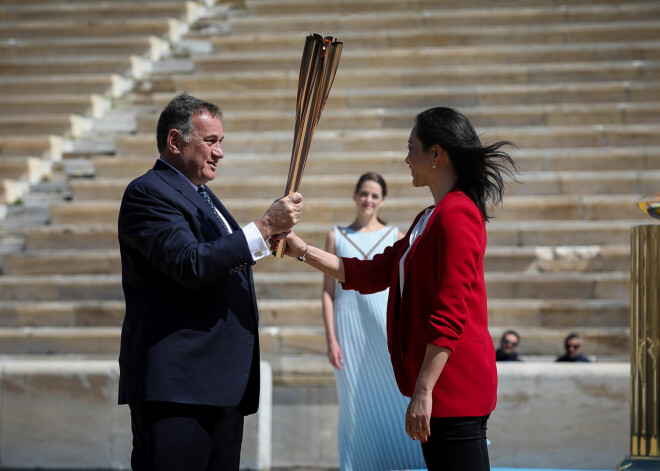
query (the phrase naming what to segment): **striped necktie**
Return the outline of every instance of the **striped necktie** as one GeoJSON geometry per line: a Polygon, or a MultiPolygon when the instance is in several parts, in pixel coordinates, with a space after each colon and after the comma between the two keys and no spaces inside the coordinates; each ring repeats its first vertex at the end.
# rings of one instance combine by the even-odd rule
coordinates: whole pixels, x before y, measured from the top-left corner
{"type": "Polygon", "coordinates": [[[199,187],[198,192],[203,198],[210,207],[218,219],[222,227],[226,234],[230,234],[231,233],[226,223],[219,213],[216,207],[210,197],[204,186],[203,185],[199,187]]]}

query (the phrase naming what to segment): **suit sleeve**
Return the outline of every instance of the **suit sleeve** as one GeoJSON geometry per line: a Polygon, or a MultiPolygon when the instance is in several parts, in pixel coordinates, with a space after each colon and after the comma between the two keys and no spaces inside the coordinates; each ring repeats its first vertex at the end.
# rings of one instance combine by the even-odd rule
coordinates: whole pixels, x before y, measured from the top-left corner
{"type": "Polygon", "coordinates": [[[182,197],[181,201],[173,201],[151,186],[130,185],[125,192],[120,209],[118,224],[119,239],[124,249],[139,252],[153,268],[188,288],[195,289],[254,264],[243,230],[225,236],[219,237],[199,214],[183,207],[188,202],[182,197]]]}
{"type": "Polygon", "coordinates": [[[464,199],[458,199],[450,205],[434,224],[433,230],[438,246],[436,273],[437,273],[432,310],[426,330],[426,343],[444,347],[454,351],[457,342],[462,333],[470,311],[471,293],[478,276],[478,263],[481,256],[484,225],[481,214],[471,201],[468,205],[464,199]]]}

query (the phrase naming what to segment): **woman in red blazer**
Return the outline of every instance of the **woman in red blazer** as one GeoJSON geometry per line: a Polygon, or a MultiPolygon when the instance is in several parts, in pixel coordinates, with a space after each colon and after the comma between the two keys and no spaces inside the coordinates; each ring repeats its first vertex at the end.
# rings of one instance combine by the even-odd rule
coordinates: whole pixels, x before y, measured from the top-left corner
{"type": "Polygon", "coordinates": [[[483,148],[474,129],[465,116],[455,110],[440,107],[428,110],[418,115],[408,143],[408,154],[405,160],[411,170],[413,187],[429,186],[435,202],[417,216],[405,237],[371,260],[340,258],[305,243],[293,233],[287,236],[287,254],[307,263],[342,282],[345,289],[353,289],[365,294],[390,288],[388,304],[388,344],[395,376],[401,392],[411,398],[406,415],[406,431],[411,438],[421,441],[428,470],[485,471],[490,469],[486,440],[486,422],[496,403],[497,381],[494,346],[487,325],[487,308],[483,261],[486,244],[487,203],[500,203],[504,187],[503,175],[513,176],[516,167],[509,155],[499,149],[511,142],[501,141],[483,148]]]}

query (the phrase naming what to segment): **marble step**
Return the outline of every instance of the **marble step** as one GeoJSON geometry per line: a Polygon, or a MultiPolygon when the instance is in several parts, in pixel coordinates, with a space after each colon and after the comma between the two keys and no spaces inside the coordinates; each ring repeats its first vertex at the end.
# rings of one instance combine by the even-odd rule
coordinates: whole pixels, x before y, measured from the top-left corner
{"type": "MultiPolygon", "coordinates": [[[[582,44],[558,45],[539,45],[498,48],[485,44],[481,47],[444,48],[444,47],[375,48],[364,51],[352,51],[344,46],[337,75],[346,69],[380,67],[392,67],[396,68],[449,65],[464,65],[469,57],[472,63],[495,64],[519,64],[544,62],[553,63],[628,60],[659,60],[658,41],[641,42],[590,44],[588,49],[582,44]]],[[[202,73],[215,72],[235,72],[269,70],[286,70],[299,72],[302,44],[299,49],[282,52],[262,52],[258,50],[252,53],[241,52],[212,54],[195,56],[195,70],[202,73]]]]}
{"type": "MultiPolygon", "coordinates": [[[[66,3],[72,5],[81,5],[86,6],[92,4],[108,4],[107,0],[66,0],[66,3]]],[[[3,0],[3,5],[9,8],[13,8],[17,6],[24,6],[26,2],[23,0],[3,0]]],[[[166,3],[181,3],[181,0],[143,0],[141,4],[150,4],[155,3],[159,4],[166,3]]],[[[30,5],[52,6],[53,0],[31,0],[30,5]]],[[[208,0],[204,1],[208,4],[208,0]]]]}
{"type": "MultiPolygon", "coordinates": [[[[0,328],[0,353],[5,354],[87,354],[91,355],[108,354],[119,354],[120,327],[23,327],[21,328],[0,328]]],[[[323,355],[326,351],[325,337],[323,327],[281,326],[272,326],[260,328],[260,347],[262,355],[275,358],[288,355],[323,355]]],[[[585,354],[596,355],[627,355],[630,349],[628,329],[621,327],[591,327],[583,332],[585,354]]],[[[542,355],[561,354],[564,337],[567,333],[566,329],[556,328],[524,328],[519,331],[522,340],[518,350],[524,355],[542,355]]],[[[491,329],[492,341],[497,344],[503,328],[491,329]]]]}
{"type": "Polygon", "coordinates": [[[123,300],[51,301],[15,301],[3,302],[0,308],[0,326],[4,328],[13,327],[117,327],[122,325],[125,309],[125,304],[123,300]]]}
{"type": "Polygon", "coordinates": [[[0,337],[2,345],[0,352],[5,355],[30,354],[86,354],[90,355],[107,354],[119,354],[120,327],[24,327],[7,329],[0,328],[0,337]]]}
{"type": "MultiPolygon", "coordinates": [[[[650,218],[643,219],[643,213],[639,212],[637,219],[623,220],[588,220],[568,221],[564,220],[552,221],[502,221],[496,218],[487,224],[488,242],[490,247],[505,246],[533,247],[538,246],[581,246],[628,245],[630,241],[630,229],[636,225],[654,223],[650,218]]],[[[52,250],[118,250],[116,223],[98,224],[83,223],[79,224],[59,224],[55,223],[47,226],[24,228],[27,251],[52,250]]],[[[301,222],[294,230],[308,242],[318,247],[324,247],[326,235],[333,225],[350,223],[350,217],[343,221],[339,219],[328,223],[319,223],[301,222]]],[[[390,219],[390,224],[397,226],[403,231],[407,231],[411,220],[404,221],[390,219]]]]}
{"type": "MultiPolygon", "coordinates": [[[[125,310],[124,301],[93,300],[79,301],[51,301],[39,302],[30,300],[3,302],[0,308],[0,327],[117,327],[122,325],[125,310]]],[[[320,300],[269,300],[259,300],[260,325],[323,325],[320,314],[320,300]]]]}
{"type": "MultiPolygon", "coordinates": [[[[484,145],[501,140],[511,141],[519,148],[575,148],[656,146],[660,140],[660,128],[652,124],[636,124],[634,125],[593,125],[501,127],[475,127],[484,145]]],[[[410,134],[410,129],[395,129],[363,130],[339,129],[329,130],[323,128],[322,117],[313,139],[310,154],[317,152],[329,152],[340,153],[344,152],[389,151],[400,148],[403,157],[410,134]]],[[[258,134],[250,132],[234,132],[227,135],[222,147],[226,155],[234,153],[282,153],[291,151],[294,124],[292,119],[290,131],[270,132],[264,131],[258,134]]],[[[119,135],[114,139],[118,155],[155,155],[155,138],[153,134],[143,133],[132,135],[119,135]]]]}
{"type": "MultiPolygon", "coordinates": [[[[489,325],[493,328],[529,328],[534,327],[553,328],[596,327],[628,327],[630,323],[630,306],[626,300],[600,299],[546,299],[541,297],[534,299],[500,299],[491,297],[488,301],[489,325]]],[[[27,327],[120,327],[123,321],[125,306],[123,300],[115,301],[102,300],[70,301],[4,301],[0,307],[0,327],[6,328],[27,327]]],[[[258,299],[260,322],[260,326],[323,326],[320,295],[314,299],[258,299]]]]}
{"type": "MultiPolygon", "coordinates": [[[[493,53],[495,48],[509,47],[514,51],[527,47],[541,50],[545,47],[565,45],[572,49],[579,44],[590,43],[590,47],[598,48],[597,44],[603,42],[655,41],[658,37],[658,23],[652,19],[660,15],[660,9],[653,7],[651,11],[645,10],[639,12],[640,18],[620,18],[611,22],[598,22],[591,19],[586,22],[570,24],[563,20],[557,20],[553,23],[533,24],[528,16],[523,24],[518,23],[507,27],[507,34],[502,34],[502,23],[495,28],[477,28],[472,24],[452,24],[440,29],[435,29],[407,27],[402,24],[386,30],[348,30],[338,33],[337,40],[343,42],[345,51],[358,51],[419,46],[447,48],[478,45],[493,53]],[[650,17],[640,17],[648,13],[650,17]]],[[[266,51],[278,52],[302,49],[306,37],[298,30],[294,32],[270,32],[267,37],[262,31],[211,37],[214,52],[223,53],[266,51]]],[[[209,37],[191,30],[184,37],[189,40],[200,39],[209,37]]],[[[478,50],[471,54],[479,54],[478,50]]],[[[487,61],[493,59],[486,56],[487,61]]]]}
{"type": "MultiPolygon", "coordinates": [[[[660,168],[660,147],[631,147],[617,148],[527,149],[511,149],[510,154],[519,166],[522,173],[548,171],[626,171],[631,169],[650,170],[660,168]]],[[[395,174],[408,171],[405,162],[405,150],[372,152],[366,151],[342,154],[321,152],[315,152],[308,157],[305,169],[305,175],[348,174],[357,175],[370,171],[376,170],[384,174],[395,174]]],[[[277,153],[265,155],[258,153],[236,155],[227,153],[221,164],[220,173],[217,179],[219,185],[236,176],[245,177],[263,175],[286,175],[288,171],[291,156],[290,151],[286,153],[277,153]]],[[[156,157],[152,155],[125,155],[123,156],[93,156],[91,160],[95,176],[99,178],[135,178],[154,166],[156,157]]]]}
{"type": "Polygon", "coordinates": [[[78,75],[92,71],[96,74],[115,74],[142,77],[149,66],[144,59],[138,56],[130,56],[126,54],[121,56],[94,56],[90,57],[80,56],[68,58],[30,59],[22,60],[0,60],[0,73],[6,76],[25,76],[48,75],[54,74],[61,75],[70,73],[78,75]]]}
{"type": "MultiPolygon", "coordinates": [[[[537,5],[525,8],[517,3],[490,8],[475,9],[459,7],[443,2],[427,7],[418,7],[407,5],[406,11],[386,11],[373,4],[367,11],[355,11],[350,14],[336,14],[332,9],[321,18],[313,13],[302,10],[277,12],[279,14],[253,15],[230,18],[231,31],[236,34],[305,31],[332,31],[334,36],[341,36],[344,32],[357,31],[374,31],[400,28],[404,25],[409,28],[431,30],[460,25],[477,27],[486,25],[490,27],[494,24],[509,28],[513,26],[529,24],[534,25],[543,25],[555,22],[577,23],[585,21],[617,21],[623,19],[641,19],[658,15],[657,5],[652,3],[636,5],[609,6],[605,5],[582,5],[568,6],[560,9],[553,5],[537,5]]],[[[397,9],[402,7],[400,3],[397,9]]]]}
{"type": "Polygon", "coordinates": [[[24,229],[27,250],[99,250],[103,251],[118,250],[117,229],[116,224],[95,224],[61,225],[55,224],[33,227],[28,227],[24,229]]]}
{"type": "Polygon", "coordinates": [[[64,145],[64,141],[61,137],[53,135],[18,135],[6,136],[0,135],[0,161],[8,157],[10,158],[22,156],[29,156],[39,158],[58,160],[61,156],[64,145]]]}
{"type": "Polygon", "coordinates": [[[632,3],[618,0],[585,0],[578,3],[567,3],[558,8],[553,1],[523,0],[508,0],[490,4],[490,8],[485,8],[482,0],[444,0],[440,2],[433,0],[418,0],[403,2],[399,0],[336,0],[328,4],[321,4],[312,0],[246,0],[245,5],[253,17],[324,13],[350,13],[379,12],[383,14],[404,14],[415,11],[442,10],[447,17],[448,24],[455,24],[460,17],[470,18],[474,17],[483,18],[484,24],[491,25],[486,19],[501,22],[509,18],[511,23],[516,24],[523,16],[526,20],[534,14],[539,16],[538,22],[553,16],[558,18],[563,14],[574,21],[585,15],[603,20],[607,18],[615,18],[628,14],[632,14],[640,9],[644,11],[657,7],[654,1],[644,0],[632,3]]]}
{"type": "MultiPolygon", "coordinates": [[[[417,108],[421,111],[432,106],[446,106],[458,108],[484,106],[507,106],[545,104],[641,103],[658,101],[660,94],[660,85],[654,82],[617,81],[580,83],[570,82],[546,84],[480,85],[433,87],[399,87],[360,89],[332,89],[326,104],[326,109],[401,108],[417,108]]],[[[209,86],[187,88],[192,94],[215,103],[225,111],[240,110],[295,110],[297,88],[270,90],[234,90],[220,91],[209,82],[209,86]]],[[[157,111],[161,111],[177,92],[156,92],[148,97],[134,97],[136,104],[151,105],[157,111]]],[[[182,87],[179,92],[187,89],[182,87]]]]}
{"type": "MultiPolygon", "coordinates": [[[[486,273],[486,285],[489,296],[495,298],[510,298],[514,299],[527,298],[570,299],[619,299],[624,300],[629,297],[629,272],[589,273],[506,273],[486,273]]],[[[258,298],[291,299],[313,299],[318,297],[321,289],[321,275],[313,276],[307,273],[255,273],[255,283],[258,298]]]]}
{"type": "MultiPolygon", "coordinates": [[[[628,272],[617,272],[601,273],[593,272],[533,273],[486,273],[486,282],[489,296],[496,298],[534,298],[538,297],[554,299],[628,299],[630,289],[628,272]]],[[[4,276],[0,278],[0,301],[52,301],[91,300],[96,299],[119,300],[123,299],[120,275],[28,275],[24,276],[4,276]]],[[[322,278],[321,274],[299,273],[255,273],[255,285],[258,297],[266,299],[316,299],[320,294],[322,278]]]]}
{"type": "MultiPolygon", "coordinates": [[[[575,48],[568,52],[553,50],[545,51],[537,47],[517,54],[512,51],[493,48],[485,51],[443,48],[437,58],[440,65],[424,63],[424,59],[415,63],[410,56],[410,51],[406,51],[410,63],[399,66],[387,65],[388,61],[378,58],[372,63],[352,65],[342,63],[333,83],[332,93],[337,90],[387,88],[408,88],[442,86],[495,85],[522,85],[526,86],[544,84],[592,82],[613,82],[625,80],[652,81],[658,77],[658,58],[640,59],[649,53],[619,50],[607,57],[596,59],[586,55],[584,49],[575,48]],[[466,64],[466,56],[474,60],[466,64]]],[[[258,57],[253,60],[255,64],[263,62],[268,69],[227,71],[224,64],[219,64],[217,70],[204,64],[201,57],[196,60],[197,73],[190,75],[176,75],[170,78],[177,89],[184,90],[250,91],[261,90],[271,90],[280,91],[297,89],[298,78],[293,65],[279,69],[270,67],[267,62],[258,57]]],[[[243,57],[245,61],[249,56],[238,53],[233,55],[243,57]]],[[[222,57],[229,61],[229,54],[223,53],[222,57]]]]}
{"type": "Polygon", "coordinates": [[[0,298],[2,302],[26,300],[35,301],[54,301],[93,300],[97,299],[112,300],[123,300],[123,294],[121,286],[121,277],[117,275],[49,275],[45,276],[6,276],[0,277],[0,298]]]}
{"type": "Polygon", "coordinates": [[[51,38],[55,39],[64,38],[107,37],[122,37],[135,36],[142,37],[151,35],[169,39],[176,40],[180,34],[181,22],[174,19],[139,19],[126,19],[120,22],[112,19],[96,20],[91,28],[87,22],[73,20],[53,22],[47,20],[11,22],[11,21],[0,22],[0,40],[17,39],[51,38]]]}
{"type": "MultiPolygon", "coordinates": [[[[660,121],[660,102],[643,103],[559,104],[504,106],[466,107],[461,110],[475,127],[506,126],[553,126],[615,124],[650,124],[660,121]]],[[[322,115],[322,123],[325,128],[373,129],[400,128],[409,129],[420,109],[404,108],[366,108],[357,110],[337,109],[328,109],[322,115]]],[[[225,133],[255,131],[290,131],[295,118],[295,111],[286,111],[273,110],[264,112],[242,111],[223,113],[223,129],[225,133]]],[[[158,121],[159,113],[140,114],[137,120],[138,132],[145,133],[153,132],[158,121]]]]}
{"type": "MultiPolygon", "coordinates": [[[[640,195],[589,195],[585,196],[513,196],[506,198],[504,204],[492,211],[495,218],[505,221],[576,221],[639,220],[642,214],[636,205],[640,195]]],[[[51,205],[51,223],[56,224],[109,224],[115,222],[119,212],[119,201],[78,201],[70,203],[58,203],[51,205]]],[[[309,198],[304,201],[305,207],[303,221],[330,224],[336,221],[351,221],[355,214],[355,204],[351,199],[319,198],[309,198]]],[[[412,221],[419,211],[433,203],[429,195],[415,197],[402,197],[390,200],[380,213],[385,220],[412,221]]],[[[235,200],[224,198],[223,202],[240,224],[246,224],[261,216],[272,202],[273,198],[243,200],[235,200]]]]}
{"type": "MultiPolygon", "coordinates": [[[[486,272],[559,272],[576,271],[581,272],[630,271],[630,248],[624,245],[610,246],[594,246],[530,247],[492,246],[487,249],[484,262],[486,272]]],[[[121,262],[118,250],[89,249],[85,250],[71,248],[62,250],[31,250],[2,256],[3,275],[22,275],[121,274],[121,262]]],[[[255,273],[297,273],[301,272],[314,273],[314,269],[306,265],[302,265],[289,258],[282,260],[270,257],[260,261],[254,268],[255,273]]]]}
{"type": "Polygon", "coordinates": [[[126,56],[132,54],[148,57],[153,60],[158,60],[169,50],[169,43],[155,36],[120,38],[115,37],[87,38],[35,39],[25,39],[8,42],[0,43],[0,60],[24,60],[47,59],[86,56],[126,56]]]}
{"type": "Polygon", "coordinates": [[[91,122],[87,121],[81,116],[73,114],[30,115],[26,116],[21,115],[15,116],[0,114],[0,136],[33,135],[53,134],[65,137],[79,136],[84,132],[91,129],[91,122]]]}
{"type": "MultiPolygon", "coordinates": [[[[655,194],[660,186],[660,170],[632,170],[618,171],[609,171],[523,172],[517,178],[519,184],[508,181],[505,196],[533,196],[621,194],[655,194]]],[[[233,198],[264,198],[276,196],[283,191],[282,182],[286,180],[286,174],[274,175],[220,177],[208,184],[213,192],[233,198]]],[[[70,186],[75,200],[82,201],[107,200],[120,200],[126,187],[132,178],[128,178],[72,180],[70,186]]],[[[318,175],[306,175],[304,180],[305,196],[309,198],[352,197],[357,176],[340,174],[318,175]]],[[[387,183],[389,202],[394,198],[426,195],[427,189],[414,188],[411,184],[411,178],[402,165],[401,172],[396,174],[382,173],[387,183]]]]}
{"type": "Polygon", "coordinates": [[[3,269],[3,275],[35,275],[50,274],[55,275],[60,274],[64,275],[75,274],[121,274],[121,262],[118,250],[87,250],[73,249],[71,250],[45,251],[31,251],[4,255],[2,259],[3,269]]]}
{"type": "Polygon", "coordinates": [[[73,93],[65,93],[49,95],[44,95],[43,92],[34,94],[27,91],[8,95],[0,96],[0,115],[9,116],[21,115],[25,116],[39,114],[76,114],[84,116],[92,116],[99,117],[110,108],[110,104],[107,98],[99,94],[73,93]]]}
{"type": "Polygon", "coordinates": [[[178,18],[185,19],[193,12],[197,4],[193,2],[142,2],[138,3],[125,1],[72,3],[68,1],[63,3],[53,2],[46,4],[29,4],[15,5],[6,9],[0,17],[1,21],[15,22],[42,21],[56,22],[61,21],[74,21],[87,22],[105,20],[125,21],[127,19],[163,19],[178,18]]]}
{"type": "MultiPolygon", "coordinates": [[[[132,87],[132,80],[115,74],[83,74],[79,75],[61,75],[34,77],[0,77],[0,101],[23,95],[30,96],[39,95],[44,96],[45,92],[50,96],[66,95],[71,98],[73,94],[86,94],[107,95],[113,97],[117,97],[126,92],[132,87]]],[[[68,112],[74,112],[63,104],[61,110],[68,112]]],[[[38,107],[34,107],[38,109],[33,112],[40,113],[48,112],[38,107]]],[[[21,111],[22,115],[30,109],[21,111]]]]}
{"type": "Polygon", "coordinates": [[[3,179],[12,179],[32,183],[37,183],[41,178],[45,174],[50,170],[50,166],[43,159],[32,157],[8,157],[0,159],[0,174],[3,179]]]}
{"type": "MultiPolygon", "coordinates": [[[[289,355],[325,355],[327,351],[324,332],[322,327],[265,327],[260,330],[260,346],[264,356],[285,357],[289,355]]],[[[585,354],[592,355],[619,355],[626,358],[630,352],[629,335],[629,329],[625,327],[589,327],[588,330],[582,330],[584,349],[585,354]]],[[[518,348],[519,352],[524,355],[558,355],[563,354],[563,340],[570,330],[563,328],[523,328],[517,330],[521,336],[521,342],[518,348]]],[[[506,327],[490,328],[492,338],[495,345],[499,345],[499,340],[506,327]]]]}
{"type": "MultiPolygon", "coordinates": [[[[503,330],[529,328],[544,328],[569,329],[601,327],[620,327],[625,328],[630,326],[630,306],[628,300],[598,299],[548,299],[541,296],[535,299],[503,299],[488,297],[488,308],[489,324],[493,330],[498,329],[503,330]]],[[[499,344],[499,336],[496,343],[499,344]]]]}

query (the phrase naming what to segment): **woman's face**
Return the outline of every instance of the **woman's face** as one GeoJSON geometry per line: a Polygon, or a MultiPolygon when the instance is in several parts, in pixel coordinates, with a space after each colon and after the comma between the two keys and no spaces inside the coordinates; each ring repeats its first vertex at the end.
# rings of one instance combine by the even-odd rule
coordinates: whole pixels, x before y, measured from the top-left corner
{"type": "Polygon", "coordinates": [[[359,212],[371,215],[376,215],[383,204],[384,200],[382,193],[382,187],[376,182],[368,180],[363,183],[354,195],[354,200],[356,204],[357,210],[359,212]]]}
{"type": "Polygon", "coordinates": [[[431,180],[431,171],[435,155],[431,149],[425,151],[416,134],[416,127],[414,127],[411,132],[408,144],[408,153],[405,161],[408,165],[410,169],[412,177],[412,183],[414,187],[419,187],[428,186],[431,180]]]}

